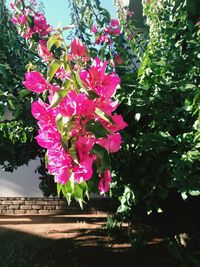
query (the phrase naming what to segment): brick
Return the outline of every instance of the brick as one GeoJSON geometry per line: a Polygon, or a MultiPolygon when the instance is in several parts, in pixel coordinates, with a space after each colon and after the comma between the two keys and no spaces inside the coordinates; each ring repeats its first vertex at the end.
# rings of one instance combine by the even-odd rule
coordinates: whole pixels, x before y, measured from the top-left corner
{"type": "Polygon", "coordinates": [[[31,205],[22,205],[21,204],[20,209],[24,210],[23,209],[27,210],[31,210],[31,205]]]}
{"type": "Polygon", "coordinates": [[[40,210],[43,209],[43,205],[32,205],[32,209],[36,210],[40,210]]]}
{"type": "Polygon", "coordinates": [[[21,215],[25,214],[26,211],[24,210],[16,210],[15,209],[14,214],[21,215]]]}
{"type": "Polygon", "coordinates": [[[25,201],[25,205],[35,205],[36,203],[36,201],[31,200],[29,201],[25,201]]]}
{"type": "Polygon", "coordinates": [[[36,203],[34,204],[39,205],[44,205],[48,204],[48,201],[43,201],[39,200],[41,201],[36,201],[36,203]]]}
{"type": "Polygon", "coordinates": [[[56,210],[66,210],[67,208],[68,207],[62,206],[56,206],[56,210]]]}
{"type": "Polygon", "coordinates": [[[24,201],[20,200],[15,200],[13,201],[12,201],[14,205],[17,204],[24,204],[24,201]]]}
{"type": "Polygon", "coordinates": [[[0,210],[7,209],[8,206],[6,205],[0,205],[0,210]]]}
{"type": "Polygon", "coordinates": [[[6,215],[10,215],[14,214],[14,210],[4,210],[3,209],[2,214],[6,215]]]}
{"type": "Polygon", "coordinates": [[[2,201],[2,205],[6,204],[4,205],[10,205],[14,202],[6,200],[4,201],[2,201]]]}
{"type": "Polygon", "coordinates": [[[39,210],[39,214],[42,215],[49,215],[50,213],[50,211],[48,210],[39,210]]]}
{"type": "Polygon", "coordinates": [[[58,205],[60,203],[56,200],[50,200],[50,202],[49,200],[47,204],[52,205],[58,205]]]}
{"type": "Polygon", "coordinates": [[[19,209],[19,205],[10,205],[9,208],[9,210],[12,209],[16,210],[19,209]]]}
{"type": "Polygon", "coordinates": [[[38,210],[26,210],[26,215],[37,215],[38,214],[38,210]]]}

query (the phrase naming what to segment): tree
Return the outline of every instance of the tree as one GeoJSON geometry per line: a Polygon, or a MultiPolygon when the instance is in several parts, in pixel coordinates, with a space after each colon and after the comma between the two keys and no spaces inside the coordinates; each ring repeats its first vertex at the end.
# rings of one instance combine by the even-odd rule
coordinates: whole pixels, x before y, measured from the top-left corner
{"type": "Polygon", "coordinates": [[[0,49],[0,149],[1,153],[0,160],[0,164],[5,171],[12,171],[18,167],[28,163],[32,159],[39,157],[41,160],[41,164],[38,169],[42,179],[40,186],[45,195],[55,194],[55,186],[52,179],[46,173],[44,162],[44,151],[36,144],[35,137],[37,130],[37,126],[34,119],[31,114],[31,104],[34,100],[36,96],[24,88],[22,84],[26,67],[28,66],[30,62],[34,62],[35,65],[42,66],[41,61],[36,52],[30,49],[23,38],[18,34],[18,30],[12,22],[10,13],[7,8],[4,0],[0,0],[0,28],[1,26],[0,37],[1,42],[0,49]]]}

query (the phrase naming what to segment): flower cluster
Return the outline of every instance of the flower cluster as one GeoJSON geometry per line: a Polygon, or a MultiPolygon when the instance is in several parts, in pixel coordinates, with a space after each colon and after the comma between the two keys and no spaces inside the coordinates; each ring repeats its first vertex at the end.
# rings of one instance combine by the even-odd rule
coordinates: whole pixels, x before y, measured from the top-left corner
{"type": "Polygon", "coordinates": [[[95,25],[92,26],[91,31],[92,32],[95,34],[95,44],[100,45],[106,47],[110,51],[112,51],[112,60],[110,63],[113,68],[117,65],[121,65],[123,62],[123,61],[119,54],[113,51],[113,43],[115,42],[115,38],[120,35],[121,31],[120,29],[119,20],[115,19],[112,19],[108,25],[106,25],[102,28],[100,28],[95,25]]]}
{"type": "MultiPolygon", "coordinates": [[[[117,152],[123,142],[121,136],[118,131],[127,126],[121,115],[116,114],[115,111],[119,103],[114,99],[115,91],[121,81],[115,72],[107,73],[106,70],[109,63],[108,61],[103,62],[98,56],[91,61],[86,46],[79,39],[75,38],[72,42],[70,46],[66,45],[64,40],[60,38],[60,32],[51,35],[45,46],[41,41],[38,47],[38,53],[44,62],[48,65],[47,78],[38,71],[31,71],[25,74],[25,80],[23,84],[27,89],[35,93],[42,93],[46,92],[48,96],[48,101],[44,101],[40,98],[32,104],[32,114],[38,121],[39,130],[36,139],[39,145],[47,150],[47,156],[48,160],[47,167],[49,171],[55,178],[55,182],[62,186],[68,185],[68,183],[75,185],[80,185],[84,184],[94,176],[94,169],[97,174],[99,193],[104,193],[108,191],[110,187],[111,177],[111,170],[109,154],[117,152]],[[53,44],[62,52],[60,58],[55,57],[51,48],[53,44]]],[[[47,32],[47,24],[44,16],[38,14],[34,18],[34,25],[31,30],[38,33],[42,38],[47,32]]],[[[111,34],[120,34],[119,23],[116,19],[110,22],[110,30],[105,30],[106,35],[111,34]]],[[[26,23],[17,16],[18,22],[23,28],[26,23]]],[[[120,62],[120,58],[116,57],[116,61],[120,62]]],[[[76,194],[81,191],[80,187],[76,194]]]]}
{"type": "Polygon", "coordinates": [[[114,36],[118,36],[121,32],[119,24],[119,21],[116,19],[112,19],[109,25],[102,29],[97,30],[99,29],[94,25],[91,29],[91,30],[97,37],[95,43],[98,44],[102,44],[111,42],[112,44],[111,37],[114,36]]]}
{"type": "Polygon", "coordinates": [[[42,13],[34,11],[33,6],[37,5],[36,4],[35,2],[30,1],[28,5],[24,5],[26,4],[24,2],[19,0],[15,0],[15,2],[10,5],[13,10],[14,15],[12,19],[12,22],[21,28],[21,34],[23,38],[29,39],[35,34],[39,40],[42,40],[42,38],[49,35],[50,31],[51,31],[50,26],[47,22],[45,17],[42,13]]]}

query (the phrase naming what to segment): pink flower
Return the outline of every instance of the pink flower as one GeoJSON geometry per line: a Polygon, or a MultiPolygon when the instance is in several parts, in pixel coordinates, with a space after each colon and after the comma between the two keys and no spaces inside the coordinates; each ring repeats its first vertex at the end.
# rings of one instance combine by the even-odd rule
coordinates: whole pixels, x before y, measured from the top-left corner
{"type": "Polygon", "coordinates": [[[44,92],[47,88],[48,84],[47,82],[40,73],[35,71],[32,71],[25,74],[25,81],[23,83],[24,86],[29,90],[33,92],[40,93],[44,92]]]}
{"type": "Polygon", "coordinates": [[[119,26],[119,20],[117,19],[113,19],[110,21],[110,25],[113,27],[119,26]]]}
{"type": "Polygon", "coordinates": [[[37,132],[39,133],[36,137],[37,142],[41,147],[51,149],[55,146],[57,146],[60,142],[61,136],[56,127],[48,126],[41,130],[41,129],[37,132]]]}
{"type": "Polygon", "coordinates": [[[134,12],[134,11],[129,10],[127,13],[128,18],[129,17],[133,17],[135,13],[134,12]]]}
{"type": "Polygon", "coordinates": [[[53,175],[55,175],[54,180],[56,183],[65,184],[68,182],[70,177],[71,177],[71,173],[69,171],[71,170],[67,167],[64,167],[62,168],[57,172],[53,175]]]}
{"type": "Polygon", "coordinates": [[[129,125],[123,120],[123,119],[122,115],[114,115],[112,116],[111,116],[115,124],[109,124],[105,122],[103,122],[103,126],[112,132],[113,132],[113,133],[123,129],[129,125]]]}
{"type": "Polygon", "coordinates": [[[107,98],[102,96],[102,97],[95,99],[95,106],[101,110],[103,110],[106,114],[111,116],[113,111],[118,107],[119,103],[118,101],[114,101],[114,103],[111,99],[107,99],[107,98]]]}
{"type": "Polygon", "coordinates": [[[82,93],[78,94],[73,91],[70,91],[65,98],[61,101],[58,109],[60,113],[64,116],[71,116],[75,115],[82,116],[87,116],[94,113],[95,108],[94,103],[93,101],[88,99],[85,94],[82,93]]]}
{"type": "Polygon", "coordinates": [[[115,62],[120,65],[120,64],[124,63],[123,62],[121,58],[118,54],[115,54],[114,59],[115,62]]]}
{"type": "Polygon", "coordinates": [[[27,22],[27,16],[25,14],[21,14],[17,17],[19,18],[17,19],[19,24],[22,25],[26,24],[27,22]]]}
{"type": "Polygon", "coordinates": [[[61,79],[63,81],[66,79],[70,80],[71,77],[69,72],[65,71],[64,69],[60,67],[57,71],[55,75],[57,79],[58,78],[61,79]]]}
{"type": "Polygon", "coordinates": [[[92,179],[93,171],[92,167],[93,161],[93,159],[91,158],[89,158],[83,162],[80,162],[80,164],[75,166],[73,169],[74,177],[77,182],[80,183],[84,181],[86,181],[90,179],[91,177],[92,179]]]}
{"type": "Polygon", "coordinates": [[[86,160],[89,158],[90,151],[92,148],[96,140],[94,140],[96,139],[91,137],[91,138],[84,136],[79,136],[76,142],[76,147],[80,161],[84,162],[86,160]]]}
{"type": "Polygon", "coordinates": [[[45,19],[44,14],[38,12],[34,17],[34,25],[33,30],[35,33],[39,33],[41,37],[43,37],[49,34],[50,32],[50,26],[51,25],[47,24],[46,17],[45,19]]]}
{"type": "Polygon", "coordinates": [[[71,45],[71,49],[73,56],[81,57],[85,56],[86,52],[86,49],[85,44],[83,44],[80,40],[75,38],[72,42],[71,45]]]}
{"type": "Polygon", "coordinates": [[[109,75],[108,76],[105,72],[107,64],[107,62],[102,62],[99,58],[95,58],[91,66],[88,71],[81,71],[79,74],[81,79],[86,85],[88,87],[93,90],[100,96],[107,97],[105,98],[110,98],[115,92],[116,88],[120,81],[120,80],[114,72],[109,75]]]}
{"type": "Polygon", "coordinates": [[[18,21],[16,17],[13,17],[11,20],[13,24],[18,24],[18,21]]]}
{"type": "Polygon", "coordinates": [[[106,27],[104,30],[104,31],[106,34],[110,34],[112,31],[113,30],[109,27],[106,27]]]}
{"type": "Polygon", "coordinates": [[[30,28],[29,28],[26,30],[28,31],[23,34],[22,33],[22,37],[26,39],[30,39],[34,33],[34,31],[30,28]]]}
{"type": "Polygon", "coordinates": [[[58,146],[53,149],[49,149],[48,152],[48,158],[49,162],[48,165],[48,169],[52,175],[53,174],[55,176],[54,180],[59,183],[62,184],[63,184],[67,183],[71,175],[72,161],[71,157],[64,151],[62,147],[58,145],[58,146]]]}
{"type": "Polygon", "coordinates": [[[103,174],[101,176],[100,183],[99,181],[98,188],[101,194],[103,194],[109,191],[110,187],[110,182],[112,181],[111,174],[109,170],[105,170],[103,174]]]}
{"type": "Polygon", "coordinates": [[[95,44],[104,44],[108,42],[109,42],[109,38],[107,34],[103,34],[105,35],[101,35],[96,39],[95,44]]]}
{"type": "Polygon", "coordinates": [[[43,46],[46,46],[47,45],[47,41],[44,39],[40,40],[39,39],[39,44],[43,46]]]}
{"type": "Polygon", "coordinates": [[[116,134],[110,135],[109,134],[107,139],[105,138],[101,138],[97,140],[97,143],[106,149],[111,153],[115,153],[115,152],[119,151],[122,141],[121,136],[119,133],[114,133],[116,134]]]}
{"type": "Polygon", "coordinates": [[[38,50],[38,55],[46,62],[48,62],[50,58],[54,57],[53,56],[53,55],[47,48],[47,47],[40,44],[39,44],[37,48],[38,50]]]}
{"type": "Polygon", "coordinates": [[[114,29],[113,30],[113,35],[117,36],[118,35],[120,34],[120,28],[116,28],[114,29]]]}
{"type": "Polygon", "coordinates": [[[92,31],[95,35],[97,32],[97,26],[95,25],[93,25],[91,29],[91,33],[92,31]]]}
{"type": "Polygon", "coordinates": [[[14,3],[10,3],[11,10],[12,8],[14,11],[15,7],[14,3]]]}

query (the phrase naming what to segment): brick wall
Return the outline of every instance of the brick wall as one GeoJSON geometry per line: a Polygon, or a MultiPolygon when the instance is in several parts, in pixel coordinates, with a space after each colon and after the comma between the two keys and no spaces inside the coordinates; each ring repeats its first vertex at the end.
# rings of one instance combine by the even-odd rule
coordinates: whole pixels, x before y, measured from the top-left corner
{"type": "Polygon", "coordinates": [[[66,201],[58,198],[35,198],[19,197],[15,197],[11,198],[11,197],[6,198],[4,197],[0,197],[0,214],[3,215],[48,215],[59,214],[82,213],[82,212],[95,213],[109,211],[113,211],[117,205],[112,200],[107,198],[103,199],[92,199],[84,206],[84,210],[82,211],[77,203],[72,203],[69,207],[66,201]]]}

